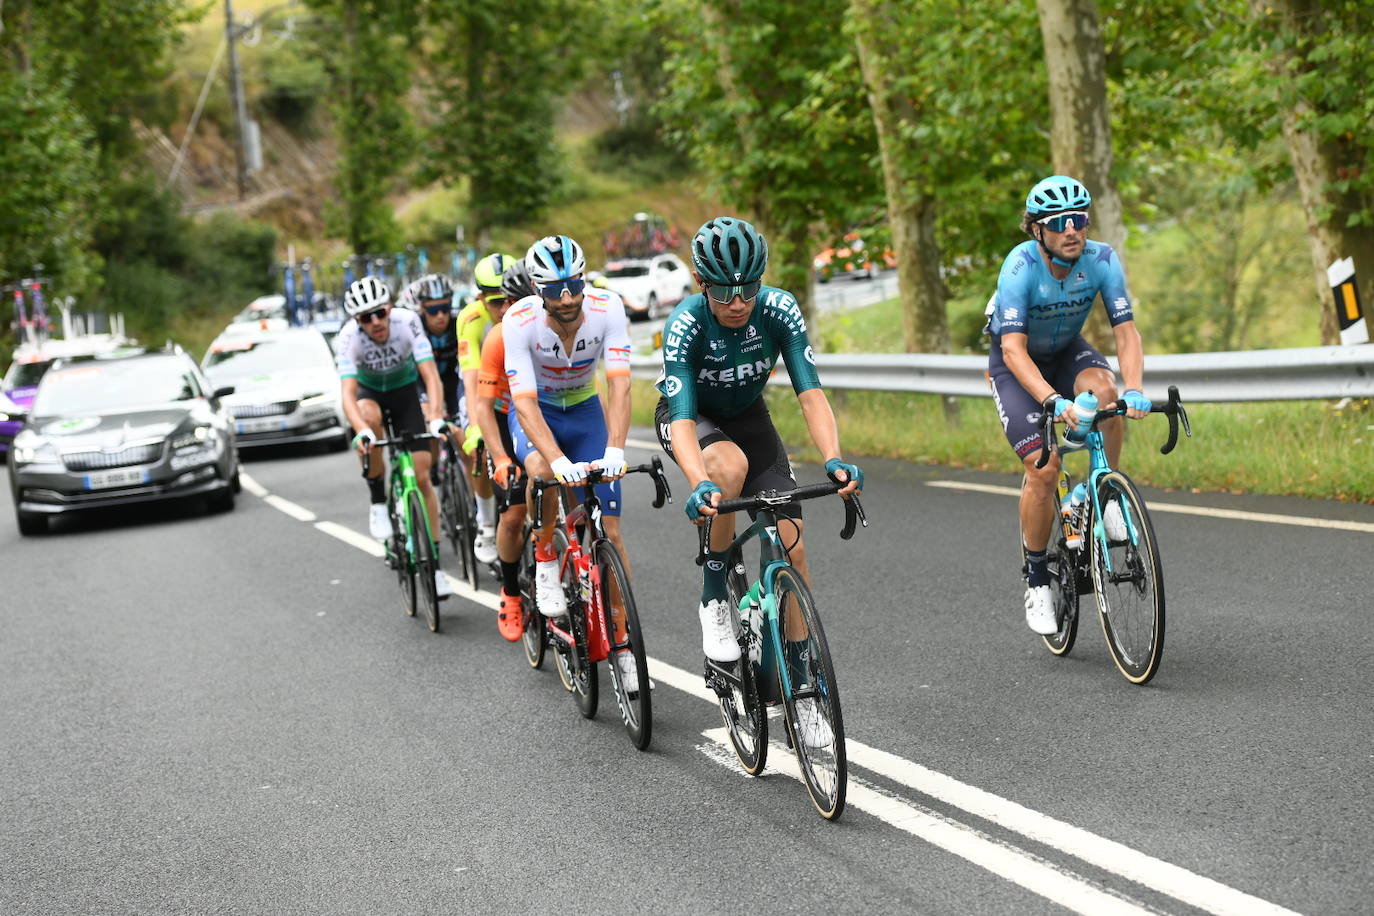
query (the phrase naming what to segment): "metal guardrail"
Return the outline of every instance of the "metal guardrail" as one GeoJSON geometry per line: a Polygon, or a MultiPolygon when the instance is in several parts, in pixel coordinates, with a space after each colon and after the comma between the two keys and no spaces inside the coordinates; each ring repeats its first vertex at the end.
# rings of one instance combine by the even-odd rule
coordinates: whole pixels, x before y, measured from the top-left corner
{"type": "MultiPolygon", "coordinates": [[[[1177,385],[1188,403],[1374,398],[1374,345],[1361,345],[1189,354],[1146,355],[1145,393],[1153,399],[1164,400],[1169,385],[1177,385]]],[[[927,354],[819,354],[816,361],[823,384],[832,389],[918,392],[971,397],[991,397],[986,375],[987,356],[927,354]]],[[[642,378],[656,378],[661,368],[661,354],[632,356],[632,374],[642,378]]],[[[785,367],[780,362],[769,383],[773,385],[791,385],[785,367]]],[[[1119,370],[1115,357],[1107,357],[1114,370],[1119,370]]]]}

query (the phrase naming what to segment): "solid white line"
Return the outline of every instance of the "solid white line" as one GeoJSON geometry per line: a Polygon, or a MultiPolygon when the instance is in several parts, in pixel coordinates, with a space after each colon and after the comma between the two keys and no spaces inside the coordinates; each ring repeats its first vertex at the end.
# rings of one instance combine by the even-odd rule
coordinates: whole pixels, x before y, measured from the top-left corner
{"type": "MultiPolygon", "coordinates": [[[[845,741],[850,762],[1018,833],[1213,914],[1293,914],[1286,909],[1050,817],[907,760],[850,738],[845,741]]],[[[704,683],[704,678],[657,659],[647,657],[651,678],[715,705],[717,697],[704,683]]],[[[313,527],[377,557],[385,556],[384,546],[369,537],[332,521],[317,521],[313,527]]],[[[994,856],[979,865],[1038,893],[1047,879],[1038,872],[1027,872],[994,856]],[[1003,868],[1010,868],[1018,877],[1004,873],[1003,868]]],[[[493,609],[500,607],[497,595],[475,591],[450,576],[456,594],[493,609]]],[[[908,814],[896,819],[892,809],[873,802],[877,809],[872,811],[855,801],[857,806],[893,825],[914,833],[897,821],[912,821],[908,814]]],[[[967,843],[946,838],[952,846],[918,833],[930,842],[973,861],[967,843]]],[[[781,769],[790,766],[796,776],[794,757],[784,750],[774,756],[774,765],[781,769]]],[[[1081,912],[1108,912],[1099,901],[1081,912]]],[[[1107,895],[1111,907],[1123,905],[1119,898],[1107,895]]],[[[873,797],[900,805],[880,793],[872,792],[873,797]]],[[[1077,908],[1059,897],[1045,894],[1060,903],[1077,908]]],[[[856,797],[868,799],[860,786],[856,797]]],[[[281,511],[288,511],[268,501],[281,511]]]]}
{"type": "MultiPolygon", "coordinates": [[[[1137,903],[1123,899],[1019,849],[991,838],[966,825],[950,821],[874,790],[851,778],[847,788],[848,804],[893,826],[1068,909],[1081,914],[1150,914],[1151,910],[1137,903]]],[[[794,753],[778,742],[770,743],[770,767],[800,782],[802,778],[794,753]]],[[[703,732],[704,737],[728,748],[728,735],[724,727],[703,732]]],[[[733,762],[733,757],[708,755],[728,768],[733,762]]]]}
{"type": "Polygon", "coordinates": [[[250,494],[261,498],[266,496],[269,491],[258,483],[258,482],[244,471],[240,470],[239,477],[242,488],[250,494]]]}
{"type": "Polygon", "coordinates": [[[627,438],[626,442],[626,446],[658,452],[662,451],[661,445],[655,441],[633,439],[627,438]]]}
{"type": "Polygon", "coordinates": [[[264,501],[275,508],[291,517],[304,522],[313,522],[317,517],[314,513],[296,504],[275,495],[270,494],[263,496],[264,501]]]}
{"type": "MultiPolygon", "coordinates": [[[[1374,533],[1374,523],[1284,515],[1155,502],[1151,501],[1146,504],[1151,512],[1194,515],[1226,519],[1307,527],[1374,533]]],[[[957,481],[927,481],[926,486],[981,492],[1019,497],[1020,489],[1013,487],[957,481]]]]}

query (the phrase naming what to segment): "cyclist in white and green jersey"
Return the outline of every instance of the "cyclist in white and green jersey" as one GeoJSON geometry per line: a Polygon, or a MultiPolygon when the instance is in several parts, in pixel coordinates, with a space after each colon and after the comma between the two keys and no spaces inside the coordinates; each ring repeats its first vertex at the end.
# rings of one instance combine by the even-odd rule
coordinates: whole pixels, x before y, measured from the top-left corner
{"type": "MultiPolygon", "coordinates": [[[[356,434],[352,443],[361,456],[370,455],[366,479],[370,496],[369,532],[380,541],[391,536],[392,530],[385,503],[385,457],[375,443],[386,431],[385,417],[395,434],[422,434],[427,426],[435,435],[444,433],[444,394],[430,344],[418,315],[408,309],[393,308],[390,290],[377,277],[363,277],[350,286],[344,297],[344,309],[353,320],[338,335],[337,358],[343,409],[356,434]],[[422,405],[416,380],[423,380],[428,400],[422,405]]],[[[429,474],[431,459],[428,442],[421,440],[410,445],[420,489],[428,511],[431,532],[438,532],[438,502],[429,474]]],[[[446,575],[436,569],[436,584],[440,597],[452,594],[446,575]]]]}

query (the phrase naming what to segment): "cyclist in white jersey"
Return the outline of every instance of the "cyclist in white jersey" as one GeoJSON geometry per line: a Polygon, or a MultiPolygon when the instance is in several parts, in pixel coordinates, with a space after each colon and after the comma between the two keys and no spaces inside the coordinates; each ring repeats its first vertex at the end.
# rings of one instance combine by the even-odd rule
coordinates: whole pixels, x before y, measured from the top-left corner
{"type": "MultiPolygon", "coordinates": [[[[370,454],[366,479],[370,496],[369,532],[377,539],[384,540],[393,534],[385,503],[385,456],[374,443],[385,433],[384,415],[396,434],[429,432],[444,433],[444,403],[442,383],[434,364],[432,349],[417,314],[406,309],[392,307],[390,290],[377,277],[364,277],[350,286],[344,297],[345,310],[353,320],[340,332],[337,343],[337,365],[341,381],[341,398],[344,411],[356,434],[352,443],[361,456],[370,454]],[[423,380],[428,400],[421,405],[416,378],[423,380]]],[[[431,532],[438,532],[438,502],[429,474],[432,459],[426,440],[410,444],[418,485],[426,502],[431,532]]],[[[436,571],[436,586],[441,597],[452,593],[443,571],[436,571]]]]}
{"type": "MultiPolygon", "coordinates": [[[[619,479],[625,472],[624,446],[630,423],[630,343],[623,301],[615,292],[588,286],[584,278],[585,258],[579,244],[565,236],[549,236],[531,246],[524,261],[538,294],[516,302],[502,319],[506,371],[515,411],[510,425],[517,456],[531,477],[555,478],[564,483],[576,483],[586,478],[590,463],[603,470],[608,480],[597,489],[607,533],[629,565],[621,532],[619,479]],[[607,408],[603,411],[595,380],[596,365],[604,356],[607,379],[607,408]]],[[[554,502],[548,499],[536,543],[536,601],[541,612],[555,617],[566,610],[553,545],[554,502]]],[[[630,653],[621,653],[622,672],[634,662],[630,653]]]]}

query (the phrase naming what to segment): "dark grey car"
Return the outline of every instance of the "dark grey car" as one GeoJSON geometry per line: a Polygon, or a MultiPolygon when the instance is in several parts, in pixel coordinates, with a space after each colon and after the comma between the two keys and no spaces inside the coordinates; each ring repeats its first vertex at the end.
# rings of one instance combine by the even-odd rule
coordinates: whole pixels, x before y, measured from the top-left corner
{"type": "Polygon", "coordinates": [[[8,456],[9,474],[19,528],[24,535],[45,531],[49,517],[75,510],[202,495],[214,511],[232,510],[239,485],[237,450],[232,420],[195,362],[178,348],[56,361],[41,382],[25,429],[17,435],[8,456]]]}

